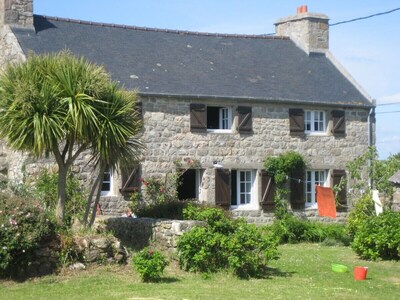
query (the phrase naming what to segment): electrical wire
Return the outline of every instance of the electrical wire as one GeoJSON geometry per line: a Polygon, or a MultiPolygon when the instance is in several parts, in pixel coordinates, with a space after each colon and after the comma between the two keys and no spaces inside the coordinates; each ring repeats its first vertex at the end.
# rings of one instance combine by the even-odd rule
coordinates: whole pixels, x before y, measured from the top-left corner
{"type": "Polygon", "coordinates": [[[368,16],[362,17],[357,18],[344,21],[337,22],[332,24],[329,24],[329,26],[334,26],[343,24],[348,23],[349,23],[366,19],[371,18],[378,16],[389,14],[400,10],[400,7],[391,10],[379,13],[373,14],[368,16]]]}
{"type": "Polygon", "coordinates": [[[400,113],[400,111],[388,111],[386,112],[375,112],[375,114],[381,114],[396,113],[400,113]]]}

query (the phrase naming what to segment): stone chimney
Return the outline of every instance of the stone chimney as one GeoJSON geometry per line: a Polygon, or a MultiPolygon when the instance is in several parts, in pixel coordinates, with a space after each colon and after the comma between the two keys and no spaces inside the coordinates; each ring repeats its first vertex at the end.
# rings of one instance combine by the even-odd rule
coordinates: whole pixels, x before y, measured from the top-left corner
{"type": "Polygon", "coordinates": [[[33,0],[0,0],[0,25],[6,25],[22,27],[33,27],[33,0]]]}
{"type": "Polygon", "coordinates": [[[281,36],[287,36],[296,43],[296,45],[303,49],[306,53],[316,52],[320,52],[324,53],[329,47],[329,25],[328,23],[329,19],[325,14],[309,13],[307,7],[304,5],[297,8],[297,14],[277,20],[275,24],[276,28],[276,35],[281,36]]]}

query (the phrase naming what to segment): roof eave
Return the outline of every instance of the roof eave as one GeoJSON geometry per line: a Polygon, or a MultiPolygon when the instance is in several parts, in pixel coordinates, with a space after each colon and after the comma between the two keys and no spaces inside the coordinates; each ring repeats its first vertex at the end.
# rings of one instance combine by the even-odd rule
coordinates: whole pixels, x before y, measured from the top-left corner
{"type": "Polygon", "coordinates": [[[305,105],[320,106],[338,107],[357,108],[364,108],[366,109],[375,108],[375,105],[371,104],[359,103],[350,103],[336,102],[326,103],[317,101],[307,100],[293,99],[289,99],[263,98],[243,96],[229,96],[207,95],[180,94],[162,93],[154,93],[138,92],[138,96],[147,98],[151,97],[174,98],[174,99],[207,100],[215,100],[236,101],[241,100],[245,101],[249,101],[253,103],[265,103],[265,102],[277,104],[305,105]]]}

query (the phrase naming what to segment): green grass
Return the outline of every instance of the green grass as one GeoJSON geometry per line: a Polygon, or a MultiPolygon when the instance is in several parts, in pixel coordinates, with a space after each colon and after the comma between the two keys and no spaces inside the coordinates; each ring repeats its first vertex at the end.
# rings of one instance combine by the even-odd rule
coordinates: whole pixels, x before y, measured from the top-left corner
{"type": "Polygon", "coordinates": [[[20,283],[5,281],[0,281],[0,299],[103,299],[326,299],[400,299],[400,262],[389,261],[381,262],[371,262],[358,259],[350,248],[342,247],[326,247],[315,244],[280,245],[281,258],[271,263],[271,275],[266,279],[240,280],[227,273],[220,273],[212,275],[206,279],[198,274],[185,273],[177,268],[176,264],[172,264],[167,268],[165,276],[160,283],[141,283],[138,274],[129,266],[108,266],[96,267],[83,271],[66,271],[56,276],[49,276],[20,283]],[[367,281],[354,281],[353,276],[353,269],[355,265],[369,266],[367,281]],[[350,271],[346,273],[336,273],[330,270],[332,261],[347,265],[350,271]]]}

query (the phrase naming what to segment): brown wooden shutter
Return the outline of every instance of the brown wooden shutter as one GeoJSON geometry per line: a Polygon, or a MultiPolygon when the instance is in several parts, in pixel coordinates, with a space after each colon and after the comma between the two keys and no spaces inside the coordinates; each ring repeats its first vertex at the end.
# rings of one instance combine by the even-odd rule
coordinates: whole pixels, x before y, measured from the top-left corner
{"type": "Polygon", "coordinates": [[[274,199],[275,195],[275,183],[272,176],[270,176],[265,170],[261,170],[261,190],[262,192],[261,199],[260,203],[264,211],[273,211],[275,207],[275,203],[274,199]]]}
{"type": "Polygon", "coordinates": [[[305,205],[304,184],[304,171],[302,170],[294,170],[291,175],[292,179],[290,179],[290,200],[292,209],[304,209],[305,205]]]}
{"type": "Polygon", "coordinates": [[[333,120],[332,130],[331,130],[334,135],[344,135],[346,130],[345,111],[339,110],[335,110],[331,112],[332,122],[333,120]]]}
{"type": "Polygon", "coordinates": [[[194,103],[190,104],[190,126],[191,132],[206,132],[207,128],[207,121],[206,106],[203,104],[192,104],[194,103]]]}
{"type": "Polygon", "coordinates": [[[237,109],[238,119],[238,128],[237,128],[239,133],[251,133],[252,131],[252,108],[250,107],[239,106],[237,109]]]}
{"type": "Polygon", "coordinates": [[[227,209],[229,208],[231,200],[230,197],[230,183],[229,185],[230,171],[227,169],[216,169],[215,172],[215,204],[224,208],[227,209]]]}
{"type": "Polygon", "coordinates": [[[141,184],[140,177],[141,177],[140,170],[140,166],[136,166],[131,168],[121,170],[122,183],[122,187],[120,191],[123,193],[128,193],[136,191],[140,189],[141,184]]]}
{"type": "Polygon", "coordinates": [[[140,119],[143,119],[143,103],[141,102],[137,102],[136,105],[136,110],[140,119]]]}
{"type": "MultiPolygon", "coordinates": [[[[331,171],[332,183],[332,187],[340,185],[342,181],[346,179],[346,171],[344,170],[340,170],[336,169],[331,171]]],[[[346,211],[347,209],[347,195],[346,186],[344,186],[337,196],[338,200],[337,210],[340,211],[346,211]]]]}
{"type": "Polygon", "coordinates": [[[289,109],[289,114],[290,134],[292,135],[299,136],[304,134],[304,110],[302,109],[289,109]]]}

